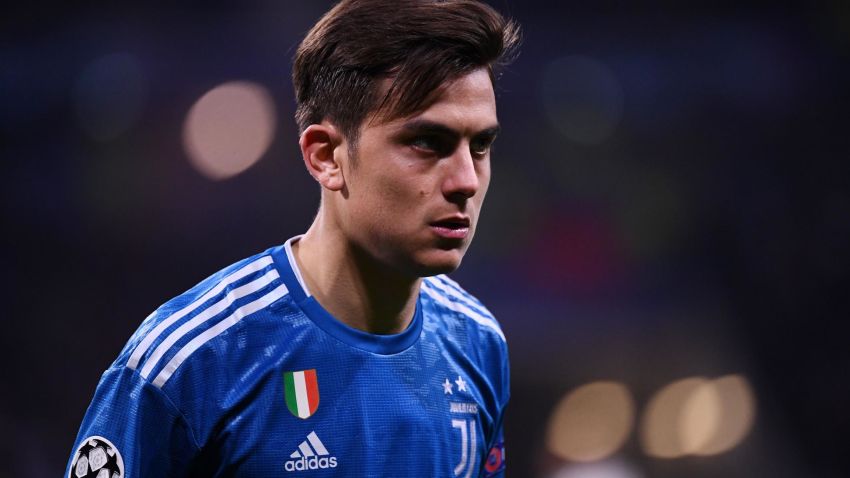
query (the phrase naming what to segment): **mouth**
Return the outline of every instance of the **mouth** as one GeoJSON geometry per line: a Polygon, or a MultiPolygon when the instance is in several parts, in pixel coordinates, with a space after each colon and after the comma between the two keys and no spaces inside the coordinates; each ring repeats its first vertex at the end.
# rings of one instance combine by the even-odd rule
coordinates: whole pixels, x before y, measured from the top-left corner
{"type": "Polygon", "coordinates": [[[468,236],[470,229],[470,219],[465,216],[452,216],[432,222],[429,224],[432,230],[440,237],[448,239],[463,239],[468,236]]]}

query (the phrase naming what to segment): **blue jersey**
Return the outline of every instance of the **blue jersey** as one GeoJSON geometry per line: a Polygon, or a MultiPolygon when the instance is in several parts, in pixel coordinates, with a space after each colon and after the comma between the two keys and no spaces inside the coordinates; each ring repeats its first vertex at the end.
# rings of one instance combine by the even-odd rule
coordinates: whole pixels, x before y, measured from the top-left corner
{"type": "Polygon", "coordinates": [[[160,307],[144,321],[111,367],[103,374],[79,432],[65,476],[83,478],[214,476],[253,477],[322,476],[371,477],[375,476],[458,477],[502,476],[504,467],[502,421],[510,393],[506,339],[491,313],[477,300],[444,275],[423,279],[412,323],[403,332],[395,335],[373,335],[349,327],[334,318],[312,297],[305,286],[291,252],[290,242],[230,266],[160,307]]]}

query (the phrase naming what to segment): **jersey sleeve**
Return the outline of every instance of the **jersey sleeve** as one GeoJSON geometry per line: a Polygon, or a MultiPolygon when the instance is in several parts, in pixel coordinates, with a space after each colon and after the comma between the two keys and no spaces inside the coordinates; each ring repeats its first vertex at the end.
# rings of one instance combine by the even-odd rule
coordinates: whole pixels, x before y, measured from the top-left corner
{"type": "Polygon", "coordinates": [[[491,445],[484,461],[480,476],[484,478],[499,477],[504,477],[506,463],[505,462],[505,453],[503,427],[500,423],[497,433],[497,437],[491,445]]]}
{"type": "Polygon", "coordinates": [[[191,429],[184,417],[167,396],[158,388],[145,381],[134,371],[124,366],[108,369],[101,378],[93,399],[85,415],[66,469],[65,477],[74,478],[96,477],[123,478],[152,477],[164,476],[175,477],[183,476],[199,450],[191,429]]]}
{"type": "Polygon", "coordinates": [[[510,370],[506,344],[502,341],[500,349],[501,353],[501,358],[500,362],[501,368],[499,392],[500,397],[498,413],[494,430],[493,436],[489,438],[487,448],[487,454],[483,463],[483,468],[480,473],[482,478],[504,477],[506,464],[505,458],[504,421],[505,413],[510,397],[510,370]]]}

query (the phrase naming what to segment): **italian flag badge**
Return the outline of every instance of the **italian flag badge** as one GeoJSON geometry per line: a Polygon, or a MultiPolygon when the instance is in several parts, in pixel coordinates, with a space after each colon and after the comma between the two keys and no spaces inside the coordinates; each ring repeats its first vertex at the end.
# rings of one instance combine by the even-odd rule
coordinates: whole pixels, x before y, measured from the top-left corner
{"type": "Polygon", "coordinates": [[[304,419],[308,418],[314,414],[317,409],[319,402],[319,394],[316,370],[311,368],[310,370],[284,372],[285,397],[287,406],[290,412],[297,417],[304,419]]]}

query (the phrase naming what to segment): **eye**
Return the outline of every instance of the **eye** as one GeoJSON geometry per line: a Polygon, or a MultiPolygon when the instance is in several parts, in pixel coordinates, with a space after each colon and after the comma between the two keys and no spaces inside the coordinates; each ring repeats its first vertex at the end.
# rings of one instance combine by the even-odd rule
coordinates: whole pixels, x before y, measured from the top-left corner
{"type": "Polygon", "coordinates": [[[441,157],[449,154],[453,148],[452,144],[439,136],[425,135],[415,136],[408,141],[408,145],[419,152],[431,155],[436,155],[441,157]]]}
{"type": "Polygon", "coordinates": [[[489,153],[493,142],[494,138],[486,137],[488,138],[477,138],[472,140],[470,144],[470,151],[473,155],[478,156],[483,156],[489,153]]]}
{"type": "Polygon", "coordinates": [[[417,149],[431,151],[435,150],[435,142],[433,138],[429,137],[420,136],[412,139],[409,143],[409,145],[417,149]]]}

